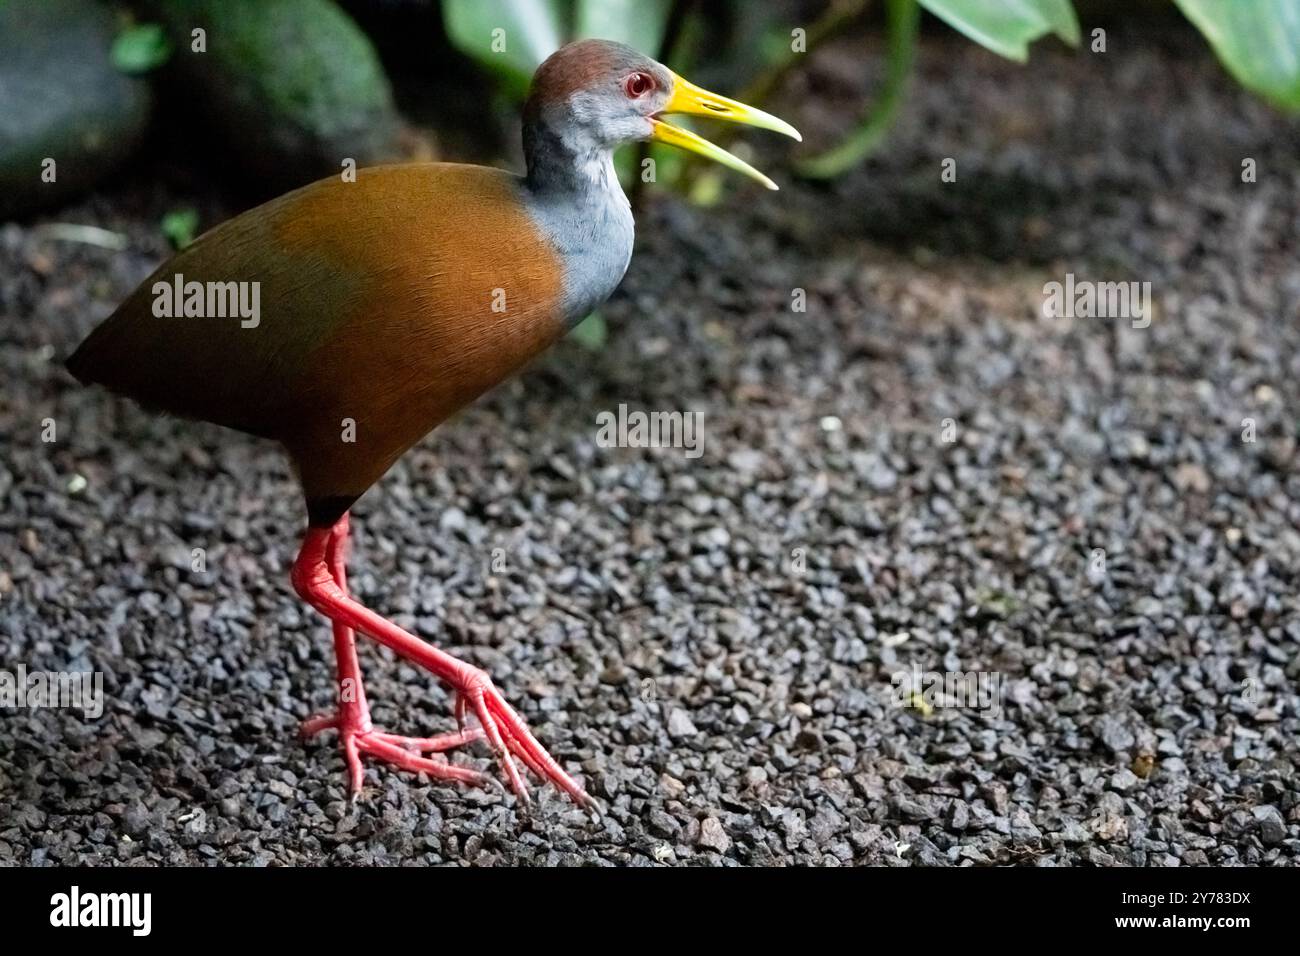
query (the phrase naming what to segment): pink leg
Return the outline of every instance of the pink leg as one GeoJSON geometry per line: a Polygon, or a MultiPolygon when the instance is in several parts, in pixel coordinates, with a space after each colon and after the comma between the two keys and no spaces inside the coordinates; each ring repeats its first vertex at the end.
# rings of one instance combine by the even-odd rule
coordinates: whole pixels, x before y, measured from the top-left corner
{"type": "MultiPolygon", "coordinates": [[[[475,714],[482,731],[464,731],[423,742],[441,741],[473,734],[485,736],[497,754],[510,785],[522,803],[528,805],[528,792],[514,760],[516,756],[531,770],[569,794],[579,804],[595,812],[597,803],[572,779],[534,738],[524,722],[501,696],[486,673],[434,647],[379,616],[351,598],[335,572],[335,562],[331,557],[331,543],[340,526],[346,536],[346,516],[332,529],[309,528],[291,574],[295,588],[305,601],[329,618],[336,628],[336,650],[340,627],[350,636],[353,630],[367,634],[405,658],[425,668],[454,689],[457,695],[456,711],[458,722],[467,709],[475,714]]],[[[465,774],[475,773],[446,764],[433,764],[444,769],[431,775],[448,777],[447,769],[465,774]]],[[[360,744],[379,735],[359,732],[354,739],[360,744]]],[[[340,656],[340,679],[345,673],[345,658],[340,656]]],[[[398,762],[385,750],[375,755],[398,762]]],[[[349,640],[352,661],[355,666],[355,644],[349,640]]]]}
{"type": "MultiPolygon", "coordinates": [[[[371,730],[369,711],[361,679],[353,629],[332,621],[333,637],[337,664],[339,711],[333,715],[324,715],[312,718],[303,725],[302,732],[306,737],[327,729],[346,729],[350,731],[365,733],[371,730]]],[[[346,572],[349,520],[345,514],[330,531],[326,560],[332,577],[343,592],[348,593],[346,572]]]]}
{"type": "MultiPolygon", "coordinates": [[[[373,729],[360,672],[353,628],[335,620],[332,624],[338,675],[338,709],[336,713],[317,716],[305,721],[300,731],[305,738],[327,729],[338,729],[348,769],[350,790],[355,794],[361,791],[364,770],[359,755],[366,753],[415,772],[426,772],[431,776],[482,785],[487,779],[475,771],[420,757],[421,752],[438,753],[483,738],[480,730],[467,730],[426,738],[411,738],[378,732],[373,729]]],[[[325,561],[332,579],[343,593],[347,593],[346,558],[348,547],[348,516],[344,515],[327,533],[325,561]]]]}

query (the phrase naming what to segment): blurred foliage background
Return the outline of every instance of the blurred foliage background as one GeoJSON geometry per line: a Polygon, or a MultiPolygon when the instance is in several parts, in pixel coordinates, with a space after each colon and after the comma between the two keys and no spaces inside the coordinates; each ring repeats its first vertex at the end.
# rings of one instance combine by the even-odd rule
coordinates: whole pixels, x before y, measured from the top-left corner
{"type": "MultiPolygon", "coordinates": [[[[853,36],[880,37],[881,43],[861,43],[861,69],[876,78],[871,99],[836,141],[817,140],[786,152],[787,174],[813,178],[839,177],[887,141],[892,121],[907,105],[918,34],[955,30],[995,54],[1026,63],[1025,82],[1032,82],[1031,45],[1062,42],[1087,55],[1104,46],[1106,24],[1140,17],[1159,29],[1185,19],[1199,30],[1232,77],[1282,110],[1300,109],[1300,0],[633,0],[0,0],[0,219],[23,217],[58,206],[163,140],[204,175],[215,174],[252,201],[339,171],[342,164],[443,158],[518,166],[518,108],[537,63],[573,38],[599,36],[627,42],[708,87],[799,120],[799,104],[790,102],[790,85],[821,46],[853,36]]],[[[655,147],[654,181],[702,203],[711,203],[736,182],[724,172],[655,147]]],[[[159,226],[178,245],[205,224],[182,208],[159,226]]],[[[618,161],[627,187],[640,192],[643,154],[627,149],[618,161]]],[[[743,154],[733,129],[713,127],[706,134],[743,154]]]]}

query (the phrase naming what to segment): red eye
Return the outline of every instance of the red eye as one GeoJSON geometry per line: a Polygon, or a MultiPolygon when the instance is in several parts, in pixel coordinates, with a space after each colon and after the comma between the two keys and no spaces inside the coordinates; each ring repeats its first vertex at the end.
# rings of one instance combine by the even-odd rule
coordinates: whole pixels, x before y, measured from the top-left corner
{"type": "Polygon", "coordinates": [[[639,98],[655,88],[655,82],[651,77],[643,73],[634,73],[625,80],[625,89],[628,96],[632,98],[639,98]]]}

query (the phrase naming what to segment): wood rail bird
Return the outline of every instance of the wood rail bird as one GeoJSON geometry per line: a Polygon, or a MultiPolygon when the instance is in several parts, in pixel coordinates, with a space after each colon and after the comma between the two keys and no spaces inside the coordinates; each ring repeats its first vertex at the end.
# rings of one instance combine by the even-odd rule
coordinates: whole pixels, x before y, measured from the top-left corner
{"type": "Polygon", "coordinates": [[[695,134],[665,122],[665,114],[698,114],[800,136],[779,118],[693,86],[659,63],[621,44],[589,39],[560,48],[537,69],[523,114],[526,176],[470,165],[438,163],[368,168],[305,186],[220,224],[155,271],[72,355],[67,366],[81,382],[97,383],[151,408],[276,440],[286,449],[303,488],[309,524],[290,577],[299,596],[332,622],[339,688],[337,711],[305,722],[303,732],[338,731],[353,794],[363,785],[362,755],[435,778],[483,786],[491,777],[448,761],[441,752],[483,738],[492,748],[523,810],[530,800],[517,761],[595,813],[595,803],[535,738],[486,673],[393,624],[351,597],[345,571],[349,509],[405,451],[449,416],[524,366],[608,297],[624,276],[633,248],[634,219],[611,162],[615,147],[651,139],[701,154],[777,188],[764,174],[695,134]],[[454,692],[458,731],[421,739],[382,733],[372,725],[358,663],[355,632],[369,636],[439,678],[454,692]],[[466,729],[467,711],[479,726],[466,729]]]}

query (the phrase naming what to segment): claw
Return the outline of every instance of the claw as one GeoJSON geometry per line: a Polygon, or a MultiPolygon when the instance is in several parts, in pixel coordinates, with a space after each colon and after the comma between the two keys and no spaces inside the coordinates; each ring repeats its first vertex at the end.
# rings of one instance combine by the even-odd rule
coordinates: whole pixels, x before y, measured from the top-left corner
{"type": "Polygon", "coordinates": [[[299,734],[301,739],[308,739],[327,729],[337,729],[341,718],[337,715],[322,714],[314,716],[306,720],[300,725],[299,734]]]}
{"type": "Polygon", "coordinates": [[[535,761],[525,748],[521,747],[508,730],[502,730],[503,736],[510,750],[525,763],[531,772],[539,778],[545,780],[549,778],[545,769],[535,761]]]}
{"type": "Polygon", "coordinates": [[[457,699],[458,705],[467,699],[471,702],[474,712],[498,756],[507,777],[522,806],[528,806],[530,799],[514,760],[516,756],[539,778],[552,783],[565,792],[580,806],[589,811],[598,813],[598,804],[559,765],[536,740],[517,713],[501,696],[486,673],[466,666],[462,675],[458,675],[457,699]]]}
{"type": "Polygon", "coordinates": [[[508,748],[505,743],[500,730],[488,709],[483,688],[475,688],[474,708],[479,721],[501,764],[513,791],[522,805],[527,806],[530,802],[528,791],[508,748]]]}
{"type": "Polygon", "coordinates": [[[439,753],[484,739],[483,730],[476,728],[462,728],[458,731],[424,738],[414,738],[376,732],[375,737],[416,753],[439,753]]]}
{"type": "Polygon", "coordinates": [[[482,731],[475,729],[424,738],[411,738],[369,730],[350,729],[343,726],[342,718],[314,718],[303,725],[303,732],[315,733],[331,727],[338,728],[348,774],[350,804],[355,802],[362,789],[364,778],[362,753],[409,771],[426,774],[431,777],[481,787],[496,783],[492,778],[476,770],[451,764],[442,752],[482,739],[482,731]]]}

